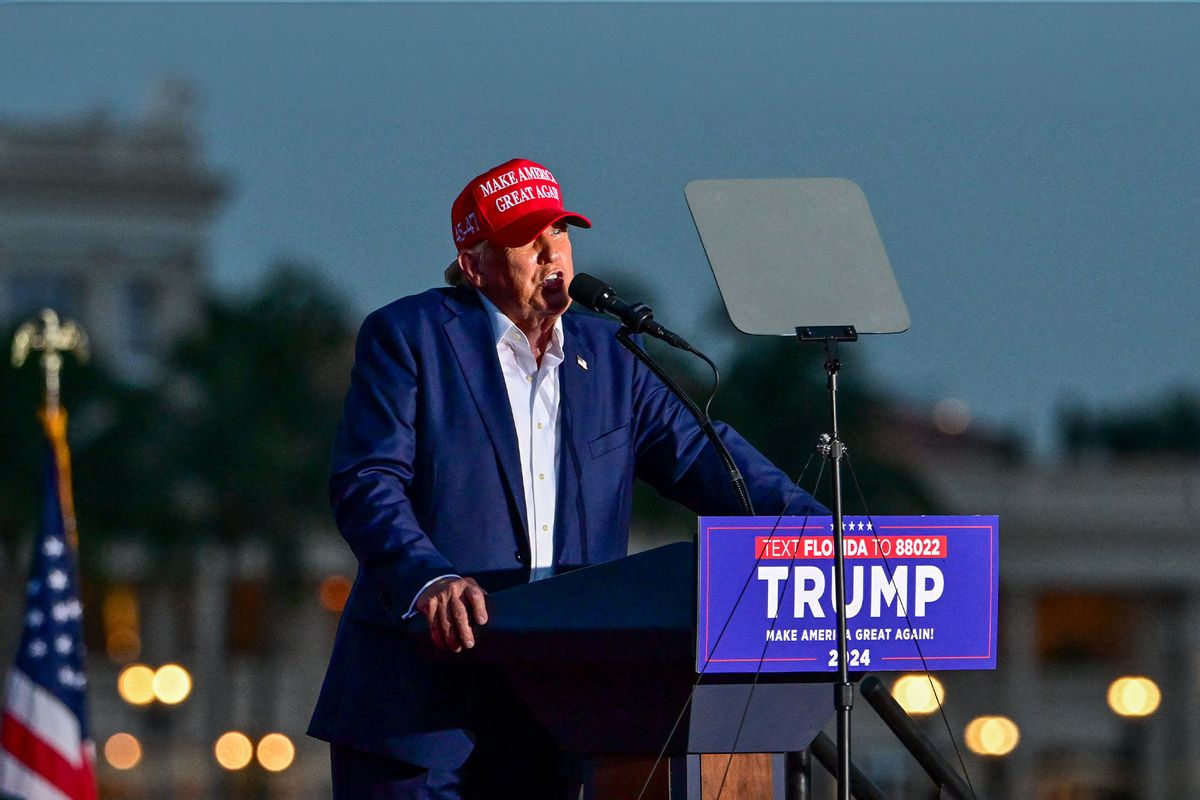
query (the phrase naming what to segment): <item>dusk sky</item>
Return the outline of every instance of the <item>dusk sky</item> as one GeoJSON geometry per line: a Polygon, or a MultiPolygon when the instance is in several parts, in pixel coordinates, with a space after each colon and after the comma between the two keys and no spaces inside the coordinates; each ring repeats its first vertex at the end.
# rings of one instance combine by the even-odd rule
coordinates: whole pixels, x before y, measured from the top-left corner
{"type": "Polygon", "coordinates": [[[562,182],[568,207],[590,215],[596,227],[575,234],[576,268],[647,289],[663,322],[699,343],[718,344],[700,329],[718,295],[682,193],[688,181],[706,178],[844,177],[859,183],[870,203],[913,321],[909,333],[863,341],[846,354],[849,369],[868,371],[879,386],[914,404],[960,397],[983,424],[1016,425],[1048,451],[1055,407],[1066,397],[1096,407],[1122,407],[1179,387],[1200,387],[1200,276],[1200,8],[1193,4],[482,4],[220,4],[0,4],[0,118],[65,118],[106,106],[117,120],[135,120],[155,79],[176,74],[193,82],[201,104],[198,115],[207,160],[232,180],[232,193],[214,225],[212,276],[228,292],[250,287],[279,256],[310,261],[352,300],[357,314],[436,284],[453,253],[448,221],[450,201],[470,176],[518,154],[545,163],[562,182]]]}

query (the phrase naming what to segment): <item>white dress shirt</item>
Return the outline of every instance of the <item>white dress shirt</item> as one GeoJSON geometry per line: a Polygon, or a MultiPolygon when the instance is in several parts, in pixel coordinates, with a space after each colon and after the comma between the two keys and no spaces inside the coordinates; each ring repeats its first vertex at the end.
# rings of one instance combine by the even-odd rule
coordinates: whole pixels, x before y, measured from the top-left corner
{"type": "Polygon", "coordinates": [[[557,489],[557,471],[560,443],[560,395],[558,370],[563,360],[563,329],[561,318],[555,322],[550,341],[539,366],[526,335],[489,300],[481,294],[481,298],[490,316],[497,354],[507,391],[517,438],[521,465],[530,552],[531,581],[549,575],[553,565],[554,549],[554,529],[557,489]]]}
{"type": "MultiPolygon", "coordinates": [[[[498,359],[504,379],[518,443],[523,485],[530,554],[531,581],[549,576],[552,572],[554,553],[554,535],[557,489],[557,469],[560,445],[560,394],[558,369],[564,359],[562,318],[556,320],[549,345],[539,367],[527,336],[481,292],[480,297],[489,316],[498,359]]],[[[461,576],[450,574],[437,577],[425,584],[414,598],[404,618],[416,615],[416,601],[427,587],[441,578],[461,576]]]]}

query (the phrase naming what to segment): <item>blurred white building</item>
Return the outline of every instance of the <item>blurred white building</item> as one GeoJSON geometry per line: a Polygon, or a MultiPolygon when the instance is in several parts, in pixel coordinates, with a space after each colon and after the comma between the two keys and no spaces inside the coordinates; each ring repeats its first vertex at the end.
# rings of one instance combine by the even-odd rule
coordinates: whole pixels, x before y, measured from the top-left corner
{"type": "Polygon", "coordinates": [[[186,83],[165,79],[152,88],[140,119],[120,123],[102,111],[56,121],[0,119],[0,324],[9,327],[47,306],[85,325],[97,356],[126,380],[141,382],[154,379],[156,364],[167,346],[197,321],[207,267],[207,236],[214,215],[225,192],[225,181],[203,162],[199,146],[194,96],[186,83]]]}
{"type": "MultiPolygon", "coordinates": [[[[968,428],[951,435],[933,425],[896,418],[894,455],[922,479],[935,497],[939,514],[999,514],[1001,519],[998,669],[994,672],[941,672],[936,675],[946,686],[945,710],[979,797],[1019,800],[1146,800],[1200,796],[1200,544],[1194,525],[1200,508],[1200,464],[1189,460],[1084,458],[1051,464],[1013,460],[997,442],[968,428]],[[981,714],[1007,716],[1019,726],[1020,741],[1010,754],[1000,757],[973,756],[963,744],[964,728],[981,714]],[[1107,704],[1108,686],[1120,676],[1149,676],[1161,688],[1162,704],[1146,718],[1119,717],[1107,704]]],[[[854,713],[865,722],[856,760],[911,779],[916,764],[894,746],[861,699],[854,713]]],[[[934,713],[920,725],[951,761],[955,756],[940,716],[934,713]]]]}

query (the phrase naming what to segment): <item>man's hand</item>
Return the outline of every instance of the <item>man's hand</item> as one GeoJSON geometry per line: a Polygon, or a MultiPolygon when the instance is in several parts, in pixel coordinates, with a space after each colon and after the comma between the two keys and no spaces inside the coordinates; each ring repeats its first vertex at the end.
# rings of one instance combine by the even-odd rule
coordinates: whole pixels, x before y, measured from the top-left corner
{"type": "Polygon", "coordinates": [[[488,620],[485,599],[486,593],[472,578],[446,577],[427,586],[417,599],[416,608],[427,620],[432,640],[437,648],[459,653],[465,648],[472,648],[475,642],[470,620],[471,616],[479,626],[485,624],[488,620]]]}

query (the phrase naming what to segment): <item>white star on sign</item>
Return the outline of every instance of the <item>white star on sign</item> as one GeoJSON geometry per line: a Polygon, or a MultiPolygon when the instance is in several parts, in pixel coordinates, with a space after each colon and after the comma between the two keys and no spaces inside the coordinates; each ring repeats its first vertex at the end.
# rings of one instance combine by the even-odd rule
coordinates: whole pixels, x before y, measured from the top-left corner
{"type": "Polygon", "coordinates": [[[77,599],[73,599],[67,603],[68,609],[68,616],[72,619],[79,619],[82,615],[82,611],[80,601],[77,599]]]}
{"type": "Polygon", "coordinates": [[[46,643],[39,639],[36,639],[29,643],[28,651],[31,657],[38,659],[45,655],[47,648],[46,643]]]}
{"type": "Polygon", "coordinates": [[[47,583],[52,590],[60,591],[67,586],[68,580],[66,573],[58,569],[51,571],[47,578],[47,583]]]}
{"type": "Polygon", "coordinates": [[[866,524],[866,528],[868,531],[872,530],[872,523],[873,522],[869,521],[866,524]]]}
{"type": "Polygon", "coordinates": [[[42,611],[38,609],[31,609],[28,614],[26,619],[28,627],[37,627],[41,625],[44,620],[44,615],[42,611]]]}
{"type": "Polygon", "coordinates": [[[69,606],[65,603],[55,603],[51,610],[53,618],[58,622],[65,622],[71,617],[69,606]]]}
{"type": "Polygon", "coordinates": [[[56,558],[63,554],[64,548],[64,544],[61,539],[54,537],[50,537],[45,540],[43,547],[43,551],[45,555],[51,558],[56,558]]]}
{"type": "Polygon", "coordinates": [[[75,686],[76,678],[74,671],[68,667],[62,667],[58,673],[58,678],[61,684],[65,686],[75,686]]]}
{"type": "Polygon", "coordinates": [[[73,648],[71,636],[65,634],[60,634],[55,640],[55,650],[60,654],[65,655],[70,653],[73,648]]]}

